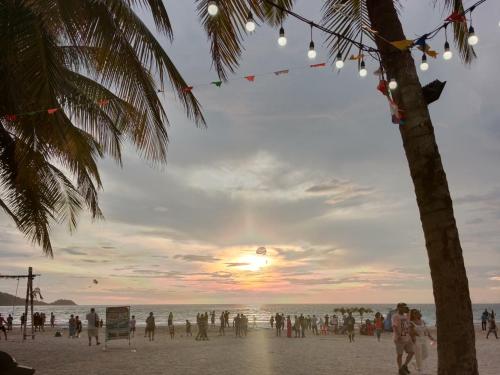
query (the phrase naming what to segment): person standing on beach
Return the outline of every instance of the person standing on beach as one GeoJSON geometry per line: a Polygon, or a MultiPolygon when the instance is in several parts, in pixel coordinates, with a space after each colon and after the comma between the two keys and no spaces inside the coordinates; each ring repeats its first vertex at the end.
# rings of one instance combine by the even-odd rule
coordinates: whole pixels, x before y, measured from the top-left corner
{"type": "Polygon", "coordinates": [[[4,336],[6,341],[7,341],[7,332],[5,324],[6,326],[6,321],[2,315],[1,313],[0,316],[0,331],[3,331],[4,336]]]}
{"type": "Polygon", "coordinates": [[[156,326],[155,325],[155,318],[153,312],[150,312],[149,315],[146,320],[146,327],[145,331],[148,337],[149,341],[154,341],[155,331],[156,326]]]}
{"type": "Polygon", "coordinates": [[[481,316],[482,327],[482,331],[486,331],[487,327],[487,325],[489,318],[489,312],[485,309],[481,316]]]}
{"type": "Polygon", "coordinates": [[[76,333],[76,321],[73,314],[71,314],[68,322],[69,330],[69,336],[70,338],[74,338],[76,333]]]}
{"type": "Polygon", "coordinates": [[[96,313],[94,308],[91,308],[90,312],[86,315],[89,346],[91,346],[92,337],[95,337],[96,341],[96,345],[100,345],[98,334],[100,325],[100,322],[98,314],[96,313]]]}
{"type": "Polygon", "coordinates": [[[491,333],[493,333],[495,335],[496,339],[498,339],[496,322],[495,319],[495,315],[493,311],[492,311],[490,315],[489,314],[488,330],[486,338],[488,339],[490,334],[491,333]]]}
{"type": "Polygon", "coordinates": [[[313,315],[312,320],[311,318],[312,332],[314,335],[318,335],[318,330],[317,328],[318,320],[316,316],[317,315],[313,315]]]}
{"type": "Polygon", "coordinates": [[[225,325],[226,327],[230,327],[229,322],[229,315],[230,315],[229,311],[226,311],[225,314],[225,325]]]}
{"type": "Polygon", "coordinates": [[[302,313],[299,318],[299,327],[301,335],[301,338],[305,338],[305,334],[306,326],[307,325],[305,317],[304,317],[302,313]]]}
{"type": "Polygon", "coordinates": [[[379,342],[380,342],[381,335],[383,330],[383,318],[380,312],[377,312],[375,315],[374,326],[375,324],[375,331],[378,343],[379,342]]]}
{"type": "Polygon", "coordinates": [[[169,328],[172,324],[173,326],[173,314],[171,311],[168,316],[168,326],[169,328]]]}
{"type": "Polygon", "coordinates": [[[254,329],[257,328],[257,319],[255,315],[253,317],[253,327],[254,329]]]}
{"type": "Polygon", "coordinates": [[[50,320],[50,324],[51,328],[54,328],[55,326],[55,316],[53,312],[51,312],[50,320]]]}
{"type": "Polygon", "coordinates": [[[392,321],[393,335],[397,356],[397,363],[399,371],[399,375],[405,375],[409,374],[408,366],[414,354],[414,346],[410,334],[410,323],[407,315],[409,311],[408,307],[406,303],[399,303],[397,306],[397,310],[392,316],[392,321]],[[403,365],[403,353],[406,351],[407,355],[403,365]]]}
{"type": "Polygon", "coordinates": [[[135,337],[136,326],[136,322],[135,315],[132,315],[132,317],[130,321],[129,322],[130,333],[132,337],[135,337]]]}
{"type": "Polygon", "coordinates": [[[413,309],[410,312],[410,334],[412,338],[415,348],[416,367],[419,374],[423,369],[423,363],[428,356],[427,340],[435,341],[431,335],[424,321],[419,310],[413,309]]]}
{"type": "Polygon", "coordinates": [[[349,312],[347,317],[345,321],[346,329],[347,334],[349,339],[349,342],[354,342],[355,332],[355,320],[353,316],[352,317],[352,312],[349,312]]]}
{"type": "Polygon", "coordinates": [[[288,338],[291,338],[292,336],[292,325],[290,315],[288,315],[286,319],[287,335],[288,338]]]}
{"type": "Polygon", "coordinates": [[[192,336],[191,325],[190,321],[188,320],[186,320],[186,337],[188,336],[192,336]]]}
{"type": "Polygon", "coordinates": [[[276,336],[281,336],[282,324],[282,320],[281,322],[282,316],[278,313],[277,313],[275,318],[276,336]]]}
{"type": "Polygon", "coordinates": [[[212,328],[215,328],[215,316],[216,314],[214,309],[211,313],[211,324],[212,328]]]}
{"type": "Polygon", "coordinates": [[[225,336],[225,312],[222,312],[220,318],[220,322],[219,335],[221,336],[225,336]]]}
{"type": "Polygon", "coordinates": [[[12,331],[13,323],[13,318],[11,314],[9,314],[7,318],[7,329],[8,331],[12,331]]]}
{"type": "Polygon", "coordinates": [[[79,316],[77,316],[75,317],[76,331],[76,337],[79,338],[82,331],[82,322],[79,318],[79,316]]]}

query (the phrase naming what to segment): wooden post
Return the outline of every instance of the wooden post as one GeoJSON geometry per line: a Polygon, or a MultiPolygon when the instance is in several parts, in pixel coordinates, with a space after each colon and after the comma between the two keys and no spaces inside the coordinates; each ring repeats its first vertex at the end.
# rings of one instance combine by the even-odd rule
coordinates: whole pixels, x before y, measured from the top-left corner
{"type": "Polygon", "coordinates": [[[34,333],[34,316],[33,307],[34,303],[33,288],[33,276],[32,267],[29,267],[28,277],[30,288],[29,286],[30,292],[30,303],[31,309],[30,313],[31,317],[31,332],[32,338],[33,340],[35,336],[34,333]]]}
{"type": "MultiPolygon", "coordinates": [[[[30,278],[28,277],[27,283],[26,296],[25,303],[24,326],[22,327],[23,333],[23,341],[26,340],[26,336],[27,336],[26,332],[27,328],[27,323],[28,309],[30,290],[29,291],[30,282],[30,278]]],[[[31,266],[30,269],[31,271],[31,266]]]]}

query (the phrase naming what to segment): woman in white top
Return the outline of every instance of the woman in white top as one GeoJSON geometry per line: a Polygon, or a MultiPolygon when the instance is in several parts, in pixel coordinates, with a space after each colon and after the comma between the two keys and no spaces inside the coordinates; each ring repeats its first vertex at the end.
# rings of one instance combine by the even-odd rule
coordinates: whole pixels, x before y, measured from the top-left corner
{"type": "Polygon", "coordinates": [[[419,310],[413,309],[410,312],[410,334],[412,338],[415,345],[416,368],[419,373],[423,370],[423,362],[428,356],[427,340],[435,341],[431,335],[424,321],[419,310]]]}

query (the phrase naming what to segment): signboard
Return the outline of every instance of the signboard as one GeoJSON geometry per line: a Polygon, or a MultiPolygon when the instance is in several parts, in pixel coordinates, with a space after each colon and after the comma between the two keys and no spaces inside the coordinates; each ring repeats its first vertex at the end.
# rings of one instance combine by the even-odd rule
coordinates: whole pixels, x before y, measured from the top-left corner
{"type": "Polygon", "coordinates": [[[130,317],[130,306],[122,306],[118,307],[106,307],[106,341],[111,340],[126,339],[130,341],[130,329],[129,325],[130,317]]]}

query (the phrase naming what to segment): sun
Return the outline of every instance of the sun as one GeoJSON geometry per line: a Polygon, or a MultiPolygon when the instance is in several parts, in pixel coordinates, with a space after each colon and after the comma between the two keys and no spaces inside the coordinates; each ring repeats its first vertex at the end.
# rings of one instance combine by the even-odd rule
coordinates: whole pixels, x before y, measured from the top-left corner
{"type": "Polygon", "coordinates": [[[237,262],[241,264],[240,269],[243,270],[253,271],[256,272],[269,265],[268,257],[264,256],[252,255],[247,255],[239,258],[238,258],[237,262]]]}

